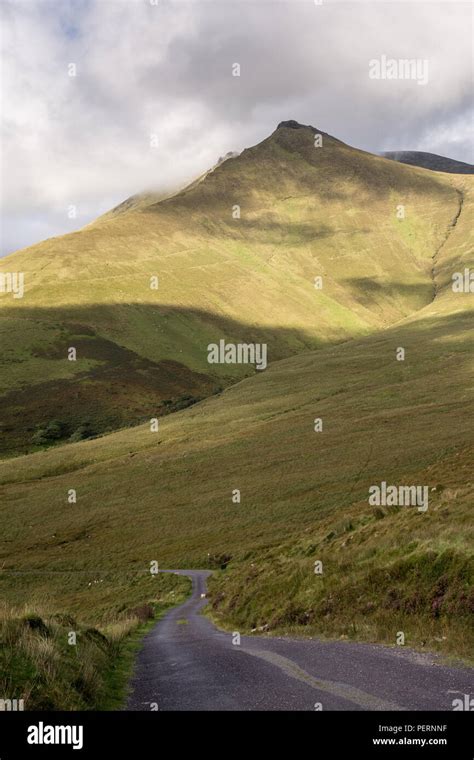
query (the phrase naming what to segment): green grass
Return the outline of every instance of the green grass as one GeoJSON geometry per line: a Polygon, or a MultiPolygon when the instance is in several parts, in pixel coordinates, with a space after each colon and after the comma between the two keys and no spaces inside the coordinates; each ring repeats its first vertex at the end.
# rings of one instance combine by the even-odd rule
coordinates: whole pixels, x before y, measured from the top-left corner
{"type": "MultiPolygon", "coordinates": [[[[126,696],[136,654],[140,647],[144,635],[170,607],[183,601],[189,586],[187,579],[160,575],[155,584],[160,590],[156,599],[138,607],[117,610],[114,618],[109,611],[99,624],[93,626],[68,614],[51,612],[50,608],[45,611],[40,606],[31,604],[23,610],[4,607],[0,619],[0,691],[3,699],[24,700],[24,710],[107,710],[120,709],[126,696]],[[77,637],[72,644],[71,633],[77,637]]],[[[91,619],[97,619],[100,610],[95,608],[88,613],[91,619]]]]}
{"type": "MultiPolygon", "coordinates": [[[[247,554],[263,565],[272,548],[296,544],[313,533],[318,543],[341,523],[364,518],[353,536],[371,535],[370,547],[381,549],[374,557],[375,567],[388,567],[381,588],[385,596],[392,586],[390,544],[400,545],[403,559],[406,544],[419,539],[424,551],[440,555],[453,548],[461,565],[471,557],[472,529],[468,521],[472,502],[469,462],[472,457],[472,394],[468,393],[472,348],[466,338],[471,312],[461,312],[453,317],[432,317],[397,327],[380,335],[276,363],[263,374],[240,383],[216,397],[164,418],[157,435],[144,426],[3,463],[1,467],[4,570],[33,570],[25,583],[4,571],[1,577],[2,594],[25,603],[35,589],[59,600],[62,609],[80,608],[87,595],[86,583],[68,569],[92,573],[101,561],[104,574],[103,592],[113,599],[118,593],[120,572],[144,572],[153,558],[169,567],[206,566],[209,554],[230,554],[229,574],[234,577],[242,606],[248,598],[242,576],[247,554]],[[434,492],[427,514],[404,511],[377,521],[367,501],[369,485],[383,481],[445,488],[434,492]],[[397,345],[406,346],[407,360],[399,365],[393,356],[397,345]],[[72,487],[77,489],[78,504],[67,505],[67,490],[72,487]],[[66,577],[42,578],[40,571],[63,570],[66,577]],[[323,433],[313,432],[314,417],[323,417],[323,433]],[[451,494],[448,519],[444,518],[443,494],[451,494]],[[241,504],[233,504],[231,497],[234,488],[241,489],[241,504]]],[[[455,636],[456,618],[449,607],[431,622],[428,608],[417,611],[438,637],[443,627],[452,627],[452,637],[439,648],[462,651],[469,639],[455,636]]],[[[272,572],[259,575],[260,592],[277,605],[293,597],[291,574],[284,570],[275,587],[272,572]]],[[[360,562],[360,554],[348,552],[349,569],[338,571],[339,583],[353,577],[358,595],[370,601],[365,578],[372,566],[360,562]]],[[[385,640],[386,634],[374,625],[367,632],[374,640],[385,640]]],[[[459,603],[464,589],[456,580],[455,590],[459,603]]],[[[236,620],[241,622],[244,608],[235,607],[236,620]]],[[[132,590],[139,604],[141,591],[139,584],[132,590]]],[[[336,541],[326,551],[340,551],[336,541]]],[[[332,620],[321,623],[333,632],[332,620]]],[[[292,559],[288,567],[297,567],[299,560],[292,559]]]]}
{"type": "MultiPolygon", "coordinates": [[[[414,509],[401,507],[369,510],[364,502],[352,505],[338,522],[333,514],[306,531],[301,539],[249,551],[210,580],[211,616],[218,625],[245,633],[255,631],[283,635],[301,635],[381,642],[395,647],[398,633],[403,631],[406,646],[435,651],[472,661],[474,639],[472,631],[474,563],[470,511],[474,488],[445,487],[432,496],[429,522],[414,509]],[[315,562],[322,562],[322,573],[315,574],[315,562]]],[[[459,465],[459,457],[451,457],[453,482],[459,465]]],[[[463,466],[468,467],[467,451],[463,466]]]]}
{"type": "MultiPolygon", "coordinates": [[[[265,336],[280,360],[236,383],[237,376],[216,378],[224,390],[213,394],[210,382],[202,400],[172,414],[189,391],[170,392],[153,395],[153,415],[161,418],[157,434],[144,424],[0,462],[0,519],[2,523],[0,591],[7,604],[21,606],[40,602],[49,615],[66,612],[92,626],[116,621],[117,614],[155,599],[149,563],[157,560],[161,567],[226,567],[211,580],[211,613],[220,624],[240,630],[350,638],[395,644],[396,633],[403,631],[408,645],[466,658],[472,648],[472,473],[474,401],[472,391],[472,293],[454,294],[451,288],[451,273],[473,266],[472,177],[431,175],[344,148],[336,161],[307,154],[304,133],[289,146],[290,135],[281,134],[224,165],[191,191],[142,212],[165,238],[174,225],[173,253],[163,259],[164,268],[184,259],[194,278],[180,282],[181,307],[191,292],[201,305],[193,311],[167,308],[165,321],[154,321],[159,310],[106,291],[115,305],[75,303],[70,335],[83,336],[92,360],[99,349],[111,364],[105,375],[110,391],[132,366],[139,377],[154,369],[134,362],[145,361],[148,323],[163,328],[163,342],[149,346],[155,362],[173,334],[177,347],[184,346],[192,381],[201,350],[217,324],[226,336],[265,336]],[[201,215],[226,209],[221,179],[249,194],[248,216],[235,241],[189,253],[184,239],[192,230],[176,232],[177,219],[193,219],[198,243],[201,215]],[[372,508],[368,502],[369,487],[382,482],[429,487],[429,510],[372,508]],[[396,236],[392,212],[395,192],[405,199],[411,222],[404,244],[396,236]],[[329,286],[319,301],[311,276],[325,264],[329,286]],[[299,177],[303,200],[292,197],[286,217],[281,219],[283,199],[299,177]],[[108,338],[83,335],[86,320],[107,325],[108,338]],[[234,258],[236,242],[249,244],[240,275],[234,258]],[[311,194],[313,172],[326,181],[317,200],[311,194]],[[268,268],[267,282],[253,279],[263,260],[268,268]],[[370,230],[363,245],[353,228],[370,230]],[[464,199],[457,225],[451,226],[459,207],[459,191],[464,199]],[[413,221],[413,208],[424,202],[419,221],[413,221]],[[314,432],[314,418],[323,418],[323,432],[314,432]],[[316,560],[323,561],[323,576],[313,573],[316,560]],[[396,361],[397,347],[405,348],[405,362],[396,361]],[[67,503],[69,489],[76,489],[77,502],[67,503]],[[234,489],[241,490],[240,504],[231,500],[234,489]],[[408,242],[422,235],[427,247],[408,242]],[[269,203],[276,186],[282,196],[269,203]],[[236,313],[248,304],[245,320],[236,313]],[[121,330],[120,345],[110,335],[121,330]],[[325,232],[322,223],[338,227],[325,232]],[[296,225],[287,239],[288,224],[296,225]]],[[[82,393],[89,382],[98,417],[106,407],[96,376],[90,375],[73,386],[82,393]]],[[[138,417],[141,407],[126,385],[109,409],[127,402],[138,417]]],[[[30,304],[31,315],[57,319],[57,307],[30,304]]],[[[56,419],[60,402],[75,425],[80,419],[63,397],[54,396],[56,419]]],[[[132,212],[120,214],[124,234],[137,233],[132,212]]],[[[67,266],[87,266],[88,253],[68,259],[67,266]]],[[[112,220],[88,229],[98,240],[112,220]]],[[[182,382],[184,365],[167,369],[182,382]]]]}

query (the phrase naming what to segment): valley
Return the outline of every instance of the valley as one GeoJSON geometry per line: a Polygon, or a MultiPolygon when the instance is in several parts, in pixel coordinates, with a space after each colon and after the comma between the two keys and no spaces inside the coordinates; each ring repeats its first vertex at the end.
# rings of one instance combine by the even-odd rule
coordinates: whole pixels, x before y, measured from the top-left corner
{"type": "Polygon", "coordinates": [[[323,148],[314,147],[314,129],[280,126],[269,138],[218,165],[211,173],[174,195],[156,202],[153,196],[71,234],[47,240],[1,261],[0,270],[24,273],[24,296],[18,299],[5,292],[0,298],[0,332],[4,352],[0,405],[2,417],[1,452],[5,457],[39,450],[35,440],[51,419],[62,421],[66,436],[48,442],[57,446],[86,425],[94,435],[137,424],[161,410],[181,404],[185,396],[203,399],[253,372],[243,365],[208,365],[205,347],[223,338],[236,343],[265,343],[273,361],[365,335],[394,323],[427,305],[433,297],[432,262],[458,209],[458,191],[449,175],[434,174],[362,152],[326,135],[323,148]],[[67,362],[67,349],[77,348],[77,362],[67,362]],[[232,217],[234,204],[241,206],[240,219],[232,217]],[[396,215],[399,205],[405,210],[403,220],[396,215]],[[313,287],[320,276],[322,287],[313,287]]]}
{"type": "Polygon", "coordinates": [[[325,135],[323,148],[314,148],[312,127],[281,127],[260,144],[224,162],[192,188],[138,210],[99,220],[80,231],[13,254],[1,263],[5,270],[26,273],[24,299],[0,298],[1,336],[5,339],[2,395],[3,459],[0,463],[1,582],[5,627],[34,609],[39,618],[72,614],[82,625],[104,630],[133,615],[129,610],[185,593],[181,576],[150,577],[150,561],[164,568],[210,568],[208,616],[224,631],[374,642],[436,652],[443,657],[468,662],[472,656],[472,478],[474,399],[471,391],[474,343],[472,289],[453,287],[453,274],[474,269],[472,175],[440,174],[371,155],[325,135]],[[269,365],[263,371],[247,364],[208,364],[206,347],[224,340],[226,344],[265,344],[269,365]],[[429,489],[427,508],[369,501],[370,489],[382,484],[429,489]],[[66,437],[31,440],[52,419],[66,422],[66,437]],[[67,347],[77,348],[77,362],[67,362],[67,347]],[[159,275],[159,290],[149,289],[150,276],[159,275]],[[241,219],[232,219],[232,205],[241,205],[241,219]],[[150,418],[160,418],[157,433],[150,430],[150,418]],[[68,504],[67,491],[75,489],[77,502],[68,504]]]}

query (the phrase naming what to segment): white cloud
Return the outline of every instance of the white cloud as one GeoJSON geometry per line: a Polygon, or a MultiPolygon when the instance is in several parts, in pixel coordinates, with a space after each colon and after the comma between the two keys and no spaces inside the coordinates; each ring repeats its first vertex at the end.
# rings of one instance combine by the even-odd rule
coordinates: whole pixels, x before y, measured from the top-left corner
{"type": "Polygon", "coordinates": [[[292,118],[314,125],[350,143],[375,152],[388,149],[424,149],[471,161],[468,117],[471,82],[470,6],[466,3],[325,2],[320,7],[311,1],[228,0],[189,2],[160,0],[155,7],[147,0],[16,0],[2,3],[4,63],[2,82],[4,112],[2,173],[3,243],[7,251],[77,227],[134,193],[151,186],[160,189],[177,186],[199,174],[227,150],[239,150],[266,137],[280,120],[292,118]],[[430,79],[424,88],[411,81],[369,80],[368,61],[384,54],[396,58],[428,58],[430,79]],[[66,211],[71,204],[77,205],[78,217],[69,221],[66,211]],[[241,63],[241,78],[230,76],[233,62],[241,63]],[[158,133],[159,148],[150,148],[150,133],[158,133]],[[68,77],[68,63],[77,65],[77,77],[68,77]]]}

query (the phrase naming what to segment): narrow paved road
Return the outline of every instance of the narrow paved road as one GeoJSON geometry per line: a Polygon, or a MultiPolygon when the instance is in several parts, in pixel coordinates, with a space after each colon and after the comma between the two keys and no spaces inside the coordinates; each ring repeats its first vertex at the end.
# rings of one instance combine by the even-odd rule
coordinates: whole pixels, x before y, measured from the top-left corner
{"type": "Polygon", "coordinates": [[[144,645],[138,657],[126,710],[315,710],[319,704],[323,710],[452,710],[452,700],[474,692],[473,671],[434,664],[433,657],[407,650],[347,642],[328,642],[259,636],[242,636],[239,644],[233,643],[233,634],[220,631],[207,619],[198,613],[205,603],[206,583],[209,571],[176,571],[192,578],[193,594],[185,603],[171,610],[144,639],[144,645]]]}

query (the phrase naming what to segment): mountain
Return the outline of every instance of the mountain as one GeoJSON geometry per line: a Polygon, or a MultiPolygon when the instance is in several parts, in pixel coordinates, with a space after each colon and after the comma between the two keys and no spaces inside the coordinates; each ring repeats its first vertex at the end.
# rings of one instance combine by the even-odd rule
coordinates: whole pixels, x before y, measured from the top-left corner
{"type": "Polygon", "coordinates": [[[474,174],[474,166],[470,164],[434,154],[426,152],[414,151],[397,151],[393,152],[385,152],[381,154],[386,158],[410,165],[428,169],[435,171],[459,174],[474,174]]]}
{"type": "Polygon", "coordinates": [[[50,239],[12,254],[0,263],[0,272],[24,272],[26,290],[22,299],[5,292],[0,299],[1,328],[4,345],[0,408],[2,416],[2,449],[4,454],[21,453],[135,424],[191,404],[256,371],[248,365],[208,364],[207,345],[220,341],[268,343],[268,359],[271,363],[301,352],[328,346],[387,327],[430,303],[434,297],[433,260],[461,206],[461,191],[450,178],[432,174],[355,149],[325,133],[290,121],[284,122],[263,142],[223,161],[181,191],[159,200],[152,194],[132,199],[78,232],[50,239]],[[68,360],[68,349],[76,349],[76,361],[68,360]]]}
{"type": "Polygon", "coordinates": [[[8,269],[28,273],[24,299],[3,300],[3,337],[9,340],[8,378],[16,394],[11,437],[48,413],[69,420],[97,400],[96,425],[106,405],[125,422],[122,405],[130,404],[130,416],[160,416],[158,431],[147,422],[89,440],[66,443],[0,462],[1,524],[0,686],[6,698],[27,695],[30,704],[45,709],[92,704],[100,690],[107,644],[113,652],[157,600],[169,605],[184,593],[182,577],[150,574],[150,562],[163,567],[212,567],[208,613],[221,627],[244,634],[260,628],[270,634],[294,634],[382,642],[393,647],[402,631],[407,646],[472,659],[473,563],[472,478],[474,399],[472,394],[473,298],[469,278],[474,268],[473,179],[470,175],[436,175],[362,152],[323,134],[323,148],[314,148],[316,129],[285,124],[262,143],[225,162],[188,191],[11,256],[8,269]],[[203,360],[208,341],[221,337],[269,341],[270,366],[245,378],[226,364],[212,375],[203,360]],[[369,501],[370,492],[383,486],[422,488],[425,508],[369,501]],[[206,398],[169,415],[158,403],[164,382],[168,395],[193,383],[206,398]],[[64,361],[64,349],[73,342],[85,356],[76,375],[64,361]],[[72,625],[83,643],[72,656],[64,642],[72,625]],[[143,285],[152,272],[160,274],[160,289],[153,297],[143,285]],[[313,288],[313,277],[323,274],[323,290],[313,288]],[[238,202],[241,220],[233,220],[229,211],[238,202]],[[213,383],[229,384],[213,395],[213,383]]]}
{"type": "Polygon", "coordinates": [[[139,211],[164,200],[168,199],[181,192],[187,191],[200,182],[218,166],[227,160],[237,157],[239,153],[230,151],[223,156],[219,157],[217,163],[210,169],[194,180],[183,188],[178,188],[173,190],[158,192],[154,192],[150,191],[136,194],[128,198],[117,206],[99,217],[97,221],[102,221],[110,219],[119,214],[129,211],[139,211]]]}
{"type": "Polygon", "coordinates": [[[17,605],[47,598],[50,612],[71,611],[94,622],[119,611],[121,598],[132,589],[138,605],[151,594],[145,571],[152,559],[167,567],[228,566],[212,581],[211,600],[214,617],[243,631],[265,624],[272,631],[296,630],[394,643],[397,630],[405,631],[408,643],[468,657],[473,631],[469,621],[472,599],[472,473],[474,401],[472,391],[472,293],[452,291],[452,272],[473,268],[472,179],[464,176],[458,184],[464,198],[462,211],[437,254],[435,272],[437,288],[434,300],[412,315],[371,334],[272,363],[267,369],[188,409],[164,417],[156,434],[146,424],[87,441],[62,446],[0,463],[2,539],[2,597],[17,605]],[[369,487],[382,482],[427,487],[430,505],[425,513],[410,507],[371,506],[368,501],[369,487]],[[313,573],[315,561],[323,561],[324,575],[319,581],[313,573]],[[77,505],[65,503],[70,488],[77,493],[77,505]],[[402,346],[406,353],[404,361],[397,361],[396,352],[402,346]],[[315,432],[314,419],[322,419],[323,431],[315,432]],[[235,489],[240,490],[240,503],[232,499],[235,489]]]}

